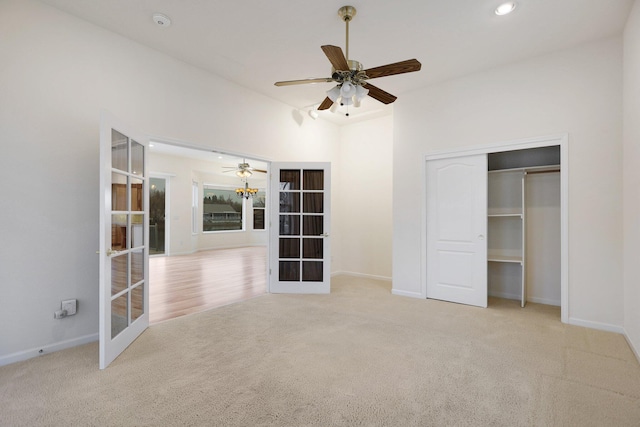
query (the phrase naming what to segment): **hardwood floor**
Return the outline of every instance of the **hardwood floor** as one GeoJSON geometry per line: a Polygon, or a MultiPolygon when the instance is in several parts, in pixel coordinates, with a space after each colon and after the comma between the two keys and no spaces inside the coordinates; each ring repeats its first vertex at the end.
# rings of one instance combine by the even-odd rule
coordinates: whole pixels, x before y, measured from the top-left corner
{"type": "Polygon", "coordinates": [[[168,257],[154,257],[149,260],[149,274],[150,324],[252,298],[266,293],[266,247],[246,247],[238,248],[203,251],[194,254],[168,257]]]}

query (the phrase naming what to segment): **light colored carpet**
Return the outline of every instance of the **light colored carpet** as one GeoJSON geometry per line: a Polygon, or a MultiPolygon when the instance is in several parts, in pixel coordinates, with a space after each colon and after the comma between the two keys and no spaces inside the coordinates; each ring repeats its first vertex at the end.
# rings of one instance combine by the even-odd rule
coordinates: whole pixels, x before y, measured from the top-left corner
{"type": "Polygon", "coordinates": [[[558,308],[532,304],[521,310],[516,302],[494,299],[487,310],[449,303],[392,296],[389,283],[341,276],[333,278],[331,296],[269,295],[152,326],[105,371],[98,370],[97,342],[0,368],[0,426],[76,425],[87,426],[171,426],[175,425],[234,426],[413,426],[471,425],[640,426],[640,366],[622,336],[561,324],[558,308]]]}

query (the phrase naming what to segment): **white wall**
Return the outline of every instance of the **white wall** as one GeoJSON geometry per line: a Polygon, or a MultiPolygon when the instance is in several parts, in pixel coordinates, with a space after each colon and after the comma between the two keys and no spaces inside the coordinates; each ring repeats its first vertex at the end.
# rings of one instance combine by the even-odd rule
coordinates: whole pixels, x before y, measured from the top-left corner
{"type": "Polygon", "coordinates": [[[561,302],[561,185],[560,171],[551,173],[528,174],[525,181],[526,254],[526,274],[527,300],[532,302],[560,306],[561,302]]]}
{"type": "Polygon", "coordinates": [[[640,171],[638,167],[640,163],[640,2],[636,1],[628,20],[624,35],[624,143],[623,151],[624,155],[624,315],[624,326],[627,337],[640,360],[640,271],[637,266],[640,255],[640,171]]]}
{"type": "Polygon", "coordinates": [[[391,115],[342,127],[340,154],[341,161],[340,176],[340,184],[335,190],[339,195],[333,211],[341,218],[339,236],[340,258],[335,260],[337,270],[343,273],[387,279],[391,279],[391,242],[392,222],[391,211],[392,189],[393,120],[391,115]]]}
{"type": "Polygon", "coordinates": [[[161,139],[177,140],[194,145],[254,154],[267,159],[284,160],[332,161],[332,169],[337,167],[338,128],[326,122],[306,120],[299,126],[293,118],[291,108],[254,93],[50,7],[31,0],[5,0],[0,3],[0,137],[3,149],[0,158],[0,192],[3,208],[0,212],[0,294],[4,303],[0,315],[0,364],[36,355],[39,348],[48,351],[95,339],[98,328],[98,311],[99,155],[98,143],[100,110],[105,108],[126,123],[161,139]],[[53,320],[53,312],[60,307],[60,300],[78,298],[78,315],[60,320],[53,320]]]}
{"type": "Polygon", "coordinates": [[[622,173],[622,122],[622,38],[614,38],[508,65],[403,95],[402,102],[395,106],[394,134],[393,211],[393,286],[396,293],[419,296],[424,279],[421,275],[422,252],[420,235],[425,231],[421,221],[424,201],[423,162],[425,153],[459,147],[474,146],[569,132],[569,317],[572,322],[606,329],[621,330],[623,322],[622,283],[622,173]]]}

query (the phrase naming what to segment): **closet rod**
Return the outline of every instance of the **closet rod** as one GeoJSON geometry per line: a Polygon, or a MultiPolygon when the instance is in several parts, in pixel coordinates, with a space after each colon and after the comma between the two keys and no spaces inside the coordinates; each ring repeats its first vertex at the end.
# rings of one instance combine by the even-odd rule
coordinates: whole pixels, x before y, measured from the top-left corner
{"type": "Polygon", "coordinates": [[[525,171],[527,175],[528,174],[536,174],[553,173],[560,172],[560,169],[554,169],[552,170],[534,171],[525,171]]]}

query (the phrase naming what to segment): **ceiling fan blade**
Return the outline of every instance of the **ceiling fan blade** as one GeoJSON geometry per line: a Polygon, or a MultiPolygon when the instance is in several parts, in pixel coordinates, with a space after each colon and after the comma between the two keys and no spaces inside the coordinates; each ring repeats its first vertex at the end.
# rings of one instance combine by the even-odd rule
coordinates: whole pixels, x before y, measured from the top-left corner
{"type": "Polygon", "coordinates": [[[251,171],[255,172],[266,173],[267,173],[267,171],[262,169],[259,169],[251,168],[251,171]]]}
{"type": "Polygon", "coordinates": [[[319,104],[318,110],[325,110],[331,107],[333,103],[333,101],[328,97],[326,97],[320,105],[319,104]]]}
{"type": "Polygon", "coordinates": [[[341,71],[349,71],[349,66],[341,48],[337,46],[327,45],[322,45],[321,48],[335,69],[341,71]]]}
{"type": "Polygon", "coordinates": [[[419,71],[421,68],[421,63],[415,59],[408,60],[372,68],[364,71],[369,79],[393,75],[411,72],[419,71]]]}
{"type": "Polygon", "coordinates": [[[368,95],[377,100],[385,104],[389,104],[395,101],[397,97],[377,87],[367,83],[364,87],[369,90],[368,95]]]}
{"type": "Polygon", "coordinates": [[[330,82],[334,81],[332,78],[328,77],[326,78],[313,78],[296,80],[284,81],[280,81],[275,83],[275,86],[284,86],[293,85],[306,84],[315,83],[330,82]]]}

